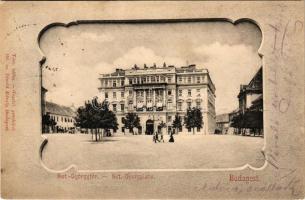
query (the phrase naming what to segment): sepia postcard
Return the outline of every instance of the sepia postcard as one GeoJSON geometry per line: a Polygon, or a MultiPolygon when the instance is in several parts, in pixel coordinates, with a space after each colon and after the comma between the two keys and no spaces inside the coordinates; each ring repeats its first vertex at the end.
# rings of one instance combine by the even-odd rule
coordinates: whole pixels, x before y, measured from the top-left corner
{"type": "Polygon", "coordinates": [[[303,199],[305,194],[304,101],[304,1],[138,1],[66,2],[8,1],[0,3],[1,125],[1,198],[6,199],[303,199]]]}

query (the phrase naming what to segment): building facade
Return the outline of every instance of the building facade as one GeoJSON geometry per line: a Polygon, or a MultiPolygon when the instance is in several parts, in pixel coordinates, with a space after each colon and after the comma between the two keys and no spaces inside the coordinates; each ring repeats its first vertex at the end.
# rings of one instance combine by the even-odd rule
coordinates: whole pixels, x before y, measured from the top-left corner
{"type": "Polygon", "coordinates": [[[229,113],[225,113],[225,114],[216,115],[216,129],[215,133],[218,134],[229,134],[230,122],[229,113]]]}
{"type": "MultiPolygon", "coordinates": [[[[254,102],[260,99],[262,100],[262,93],[263,95],[262,82],[262,67],[261,67],[254,76],[249,83],[250,84],[244,85],[240,85],[240,91],[238,95],[239,107],[239,112],[243,114],[252,106],[254,102]]],[[[261,100],[261,104],[259,106],[263,107],[262,101],[261,100]]]]}
{"type": "Polygon", "coordinates": [[[60,132],[64,133],[65,132],[69,132],[74,133],[75,129],[75,118],[76,114],[74,110],[70,107],[59,105],[58,104],[46,101],[45,104],[45,114],[48,114],[52,120],[53,119],[56,123],[57,124],[53,127],[52,128],[52,132],[56,133],[60,132]]]}
{"type": "MultiPolygon", "coordinates": [[[[177,113],[182,119],[182,124],[188,107],[197,107],[201,109],[203,116],[203,127],[196,132],[206,134],[210,134],[214,133],[216,124],[215,119],[215,87],[211,79],[207,69],[198,69],[195,65],[191,65],[182,67],[167,66],[164,64],[162,68],[155,65],[148,68],[145,64],[143,68],[135,66],[131,69],[126,70],[118,69],[113,73],[109,74],[101,74],[100,79],[99,98],[109,102],[111,110],[116,113],[119,125],[119,131],[125,131],[122,119],[128,112],[135,112],[140,118],[141,127],[138,129],[139,134],[152,134],[160,123],[166,123],[166,131],[172,130],[172,123],[177,113]]],[[[181,132],[192,132],[183,126],[181,132]]]]}
{"type": "Polygon", "coordinates": [[[263,75],[262,66],[247,85],[240,85],[240,91],[237,97],[239,102],[239,108],[237,112],[231,114],[232,122],[233,126],[235,126],[237,134],[247,135],[262,136],[264,135],[263,130],[263,75]]]}

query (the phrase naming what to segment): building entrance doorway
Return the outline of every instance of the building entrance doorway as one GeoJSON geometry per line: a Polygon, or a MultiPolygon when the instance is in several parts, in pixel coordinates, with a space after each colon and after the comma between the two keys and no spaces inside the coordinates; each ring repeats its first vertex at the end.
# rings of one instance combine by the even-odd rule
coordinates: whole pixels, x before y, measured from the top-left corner
{"type": "Polygon", "coordinates": [[[152,135],[154,132],[154,124],[153,120],[150,120],[150,119],[146,121],[146,129],[145,134],[150,135],[152,135]]]}

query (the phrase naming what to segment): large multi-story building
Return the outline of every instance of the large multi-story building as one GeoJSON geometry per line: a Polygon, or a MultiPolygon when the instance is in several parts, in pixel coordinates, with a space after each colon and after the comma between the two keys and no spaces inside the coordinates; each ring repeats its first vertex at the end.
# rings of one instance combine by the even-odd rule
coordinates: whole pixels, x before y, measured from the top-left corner
{"type": "MultiPolygon", "coordinates": [[[[152,134],[161,122],[166,123],[168,132],[172,128],[172,124],[176,114],[180,115],[183,122],[188,107],[197,107],[201,109],[203,116],[203,128],[196,130],[199,133],[206,134],[210,134],[214,133],[216,124],[215,119],[215,87],[211,79],[207,69],[199,69],[194,65],[180,67],[168,66],[165,63],[162,68],[155,65],[148,68],[145,64],[143,68],[135,66],[131,69],[126,70],[118,69],[113,73],[109,74],[101,74],[99,79],[101,84],[99,88],[100,95],[100,99],[109,101],[110,109],[116,113],[119,125],[119,131],[125,131],[122,119],[128,112],[136,112],[140,119],[141,126],[138,131],[141,134],[152,134]]],[[[184,127],[179,132],[192,132],[184,127]]]]}

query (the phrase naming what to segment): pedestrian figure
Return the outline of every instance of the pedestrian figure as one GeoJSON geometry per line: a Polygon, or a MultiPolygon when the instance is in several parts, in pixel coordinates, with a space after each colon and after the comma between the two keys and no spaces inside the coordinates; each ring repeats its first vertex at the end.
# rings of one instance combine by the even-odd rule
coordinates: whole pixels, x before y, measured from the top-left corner
{"type": "Polygon", "coordinates": [[[153,140],[156,144],[157,140],[157,139],[156,136],[157,138],[156,134],[153,134],[153,140]]]}
{"type": "Polygon", "coordinates": [[[154,142],[157,143],[155,142],[160,142],[158,138],[158,132],[155,132],[155,133],[153,137],[154,142]]]}
{"type": "Polygon", "coordinates": [[[172,143],[174,142],[174,138],[172,133],[171,131],[170,136],[169,142],[173,142],[172,143]]]}
{"type": "Polygon", "coordinates": [[[162,141],[164,143],[163,133],[161,129],[160,134],[160,143],[162,141]]]}

